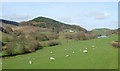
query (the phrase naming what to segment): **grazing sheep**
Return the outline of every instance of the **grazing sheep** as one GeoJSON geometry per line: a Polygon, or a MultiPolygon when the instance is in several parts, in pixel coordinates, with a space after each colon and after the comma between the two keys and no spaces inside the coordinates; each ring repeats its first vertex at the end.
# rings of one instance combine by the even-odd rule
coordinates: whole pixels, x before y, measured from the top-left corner
{"type": "Polygon", "coordinates": [[[49,53],[54,53],[52,51],[49,53]]]}
{"type": "Polygon", "coordinates": [[[32,61],[30,59],[29,63],[32,64],[32,61]]]}
{"type": "Polygon", "coordinates": [[[2,63],[1,64],[2,66],[2,63]]]}
{"type": "Polygon", "coordinates": [[[50,61],[51,59],[52,61],[56,59],[52,57],[50,57],[50,61]]]}
{"type": "Polygon", "coordinates": [[[87,49],[86,47],[85,49],[87,49]]]}
{"type": "Polygon", "coordinates": [[[69,55],[66,55],[67,58],[69,55]]]}
{"type": "Polygon", "coordinates": [[[66,48],[65,50],[67,50],[66,48]]]}
{"type": "Polygon", "coordinates": [[[87,50],[83,50],[84,54],[85,53],[89,52],[87,50]]]}

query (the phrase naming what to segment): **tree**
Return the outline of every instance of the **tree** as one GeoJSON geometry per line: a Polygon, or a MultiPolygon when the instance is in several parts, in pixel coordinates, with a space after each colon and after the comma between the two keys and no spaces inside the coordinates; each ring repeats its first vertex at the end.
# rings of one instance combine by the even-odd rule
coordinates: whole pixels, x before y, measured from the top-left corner
{"type": "Polygon", "coordinates": [[[14,37],[15,36],[19,36],[23,33],[20,32],[22,31],[16,30],[12,33],[14,37]]]}
{"type": "Polygon", "coordinates": [[[44,41],[49,40],[45,34],[42,34],[38,33],[34,35],[36,40],[40,41],[44,41]]]}
{"type": "Polygon", "coordinates": [[[17,54],[21,54],[25,53],[25,48],[24,44],[20,44],[16,49],[17,54]]]}
{"type": "Polygon", "coordinates": [[[28,46],[29,53],[30,52],[34,52],[36,50],[41,48],[41,46],[39,42],[35,40],[33,41],[31,41],[28,46]]]}
{"type": "Polygon", "coordinates": [[[50,34],[49,33],[48,38],[49,40],[58,39],[59,35],[60,34],[54,33],[50,34]]]}
{"type": "Polygon", "coordinates": [[[11,42],[7,44],[6,47],[6,51],[8,54],[9,55],[14,55],[15,53],[16,43],[15,42],[11,42]]]}
{"type": "Polygon", "coordinates": [[[8,27],[5,27],[4,32],[10,34],[13,32],[12,28],[8,27]]]}

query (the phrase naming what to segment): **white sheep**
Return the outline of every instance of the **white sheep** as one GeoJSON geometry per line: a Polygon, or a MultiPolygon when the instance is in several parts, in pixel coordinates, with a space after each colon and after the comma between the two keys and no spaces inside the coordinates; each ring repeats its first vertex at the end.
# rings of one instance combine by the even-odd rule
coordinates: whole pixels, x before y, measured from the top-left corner
{"type": "Polygon", "coordinates": [[[89,52],[87,50],[83,50],[84,54],[85,53],[89,52]]]}
{"type": "Polygon", "coordinates": [[[66,55],[67,58],[69,55],[66,55]]]}
{"type": "Polygon", "coordinates": [[[66,48],[65,50],[67,50],[66,48]]]}
{"type": "Polygon", "coordinates": [[[32,61],[30,59],[29,63],[32,64],[32,61]]]}
{"type": "Polygon", "coordinates": [[[51,59],[52,61],[56,59],[52,57],[50,57],[50,61],[51,59]]]}
{"type": "Polygon", "coordinates": [[[87,49],[86,47],[85,49],[87,49]]]}
{"type": "Polygon", "coordinates": [[[49,53],[54,53],[52,51],[49,53]]]}

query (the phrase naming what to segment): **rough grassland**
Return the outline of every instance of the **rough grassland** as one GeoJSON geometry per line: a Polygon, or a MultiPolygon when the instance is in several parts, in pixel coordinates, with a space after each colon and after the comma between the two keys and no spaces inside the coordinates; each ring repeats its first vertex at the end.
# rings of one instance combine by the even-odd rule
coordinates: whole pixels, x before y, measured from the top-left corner
{"type": "Polygon", "coordinates": [[[118,68],[118,49],[113,47],[108,44],[112,41],[113,41],[117,40],[117,36],[111,36],[111,37],[95,39],[91,40],[79,41],[72,41],[68,43],[65,44],[52,47],[46,47],[41,50],[39,50],[35,52],[29,54],[21,55],[16,56],[8,58],[2,60],[3,62],[3,69],[114,69],[118,68]],[[84,53],[79,49],[83,50],[85,49],[86,47],[88,51],[88,53],[84,53]],[[54,57],[55,59],[55,61],[50,61],[49,57],[54,57]],[[30,60],[33,62],[30,66],[29,61],[30,60]],[[67,57],[66,56],[67,54],[71,56],[67,57]],[[31,59],[27,59],[28,55],[30,58],[31,59]],[[53,52],[52,54],[50,53],[51,51],[53,52]],[[71,53],[74,51],[76,53],[71,53]],[[96,47],[91,47],[94,46],[96,47]],[[68,50],[65,50],[66,49],[68,50]]]}

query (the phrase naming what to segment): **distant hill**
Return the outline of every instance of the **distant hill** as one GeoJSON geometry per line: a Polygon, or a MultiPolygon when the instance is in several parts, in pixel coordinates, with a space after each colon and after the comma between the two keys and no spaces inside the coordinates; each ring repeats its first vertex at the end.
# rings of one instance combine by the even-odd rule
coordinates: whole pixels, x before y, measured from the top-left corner
{"type": "Polygon", "coordinates": [[[93,29],[92,32],[95,33],[99,34],[104,35],[115,32],[116,31],[106,28],[100,28],[98,29],[93,29]]]}
{"type": "Polygon", "coordinates": [[[56,28],[61,30],[64,29],[70,29],[74,30],[79,31],[87,32],[87,30],[79,26],[75,25],[71,25],[60,22],[49,18],[42,17],[39,17],[35,18],[31,20],[23,22],[22,22],[19,24],[23,26],[24,25],[31,25],[36,27],[49,28],[56,28]]]}
{"type": "Polygon", "coordinates": [[[18,26],[20,24],[18,22],[12,21],[1,19],[0,18],[0,23],[2,23],[2,25],[6,25],[4,24],[11,25],[18,26]]]}

